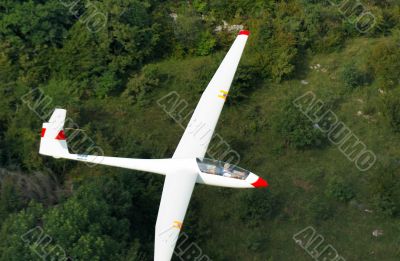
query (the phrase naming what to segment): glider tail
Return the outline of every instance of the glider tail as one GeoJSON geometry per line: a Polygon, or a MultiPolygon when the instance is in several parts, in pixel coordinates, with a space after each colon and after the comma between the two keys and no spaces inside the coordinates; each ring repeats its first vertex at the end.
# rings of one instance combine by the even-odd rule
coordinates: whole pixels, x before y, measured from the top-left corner
{"type": "Polygon", "coordinates": [[[39,153],[43,155],[52,156],[55,158],[61,158],[69,154],[65,134],[63,130],[66,116],[66,110],[62,109],[55,109],[51,117],[48,122],[43,123],[42,127],[39,153]]]}

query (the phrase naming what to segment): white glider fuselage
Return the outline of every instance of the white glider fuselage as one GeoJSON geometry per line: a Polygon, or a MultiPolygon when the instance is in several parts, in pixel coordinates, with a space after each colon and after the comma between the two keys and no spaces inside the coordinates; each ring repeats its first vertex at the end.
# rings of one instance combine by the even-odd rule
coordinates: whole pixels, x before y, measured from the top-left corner
{"type": "MultiPolygon", "coordinates": [[[[201,171],[199,165],[200,160],[196,158],[180,159],[182,158],[150,159],[140,159],[102,156],[75,154],[70,154],[67,149],[64,153],[48,155],[57,158],[61,158],[97,164],[123,168],[140,171],[149,172],[162,175],[167,175],[167,173],[178,173],[182,172],[197,173],[196,183],[214,186],[237,188],[247,188],[266,187],[267,185],[260,177],[255,174],[250,172],[245,176],[238,175],[239,171],[230,171],[222,166],[224,164],[228,164],[232,167],[241,169],[228,163],[217,161],[207,160],[212,163],[215,162],[215,165],[211,165],[215,170],[208,173],[201,171]]],[[[47,137],[42,137],[42,141],[45,145],[47,137]]],[[[40,151],[41,154],[46,155],[48,154],[44,151],[40,151]]],[[[53,142],[50,138],[48,142],[53,142]]],[[[41,132],[47,132],[45,130],[41,132]]]]}

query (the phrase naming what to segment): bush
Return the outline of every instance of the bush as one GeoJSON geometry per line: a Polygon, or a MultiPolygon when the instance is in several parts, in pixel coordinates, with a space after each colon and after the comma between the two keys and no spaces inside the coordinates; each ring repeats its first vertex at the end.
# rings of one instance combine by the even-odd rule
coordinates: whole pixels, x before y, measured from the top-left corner
{"type": "Polygon", "coordinates": [[[340,73],[340,77],[344,83],[345,87],[353,89],[359,87],[363,85],[367,82],[367,78],[365,74],[360,70],[357,67],[354,63],[350,63],[345,65],[340,73]]]}
{"type": "Polygon", "coordinates": [[[332,197],[342,202],[347,202],[354,198],[355,194],[351,185],[340,177],[332,177],[328,184],[327,191],[328,196],[332,197]]]}
{"type": "Polygon", "coordinates": [[[392,88],[399,84],[400,58],[400,49],[398,45],[400,38],[397,34],[400,35],[400,33],[396,33],[394,37],[386,39],[376,44],[372,51],[369,59],[369,63],[380,86],[387,89],[392,88]]]}
{"type": "Polygon", "coordinates": [[[369,180],[370,190],[374,200],[375,206],[384,214],[388,216],[394,217],[398,217],[400,213],[400,184],[398,172],[398,164],[396,160],[395,162],[385,163],[377,169],[377,170],[369,180]]]}
{"type": "Polygon", "coordinates": [[[285,143],[297,149],[301,149],[317,147],[321,147],[325,143],[326,137],[320,129],[305,115],[297,108],[295,106],[292,102],[293,99],[288,99],[282,107],[281,112],[276,116],[275,123],[275,130],[278,134],[282,136],[285,141],[285,143]]]}
{"type": "Polygon", "coordinates": [[[251,65],[244,65],[239,67],[235,75],[234,79],[229,96],[228,103],[231,104],[239,102],[245,98],[260,86],[261,80],[261,75],[260,70],[257,66],[251,65]]]}
{"type": "Polygon", "coordinates": [[[389,193],[385,194],[380,194],[374,197],[374,200],[377,207],[382,213],[388,216],[392,216],[393,217],[398,216],[399,212],[399,207],[397,203],[397,202],[394,201],[393,197],[394,196],[389,193]]]}
{"type": "Polygon", "coordinates": [[[386,96],[385,97],[383,101],[383,113],[386,118],[391,126],[394,132],[400,132],[400,100],[399,91],[395,91],[391,93],[390,93],[386,96]]]}
{"type": "Polygon", "coordinates": [[[214,49],[216,45],[216,39],[209,33],[203,33],[201,37],[199,43],[197,47],[196,54],[200,56],[205,56],[210,54],[214,49]]]}
{"type": "Polygon", "coordinates": [[[330,202],[325,198],[316,197],[312,199],[307,207],[310,214],[314,222],[324,221],[329,219],[330,218],[334,215],[334,211],[330,202]]]}
{"type": "Polygon", "coordinates": [[[150,65],[145,66],[139,74],[135,74],[132,78],[129,79],[126,89],[123,93],[123,97],[126,97],[133,102],[139,102],[142,106],[149,102],[146,95],[153,91],[154,89],[158,88],[160,84],[160,80],[164,77],[159,71],[157,67],[150,64],[150,65]]]}
{"type": "Polygon", "coordinates": [[[251,193],[245,193],[242,199],[242,203],[241,205],[245,206],[245,210],[241,214],[241,218],[247,221],[251,220],[251,221],[256,223],[261,220],[264,220],[265,218],[272,217],[276,214],[277,210],[278,204],[276,197],[268,190],[259,190],[255,191],[251,191],[251,193]]]}
{"type": "Polygon", "coordinates": [[[185,54],[195,52],[201,38],[201,33],[204,29],[204,25],[202,24],[201,17],[197,14],[193,8],[189,7],[186,9],[182,10],[182,13],[179,13],[178,17],[174,25],[174,31],[176,43],[182,50],[185,54]]]}

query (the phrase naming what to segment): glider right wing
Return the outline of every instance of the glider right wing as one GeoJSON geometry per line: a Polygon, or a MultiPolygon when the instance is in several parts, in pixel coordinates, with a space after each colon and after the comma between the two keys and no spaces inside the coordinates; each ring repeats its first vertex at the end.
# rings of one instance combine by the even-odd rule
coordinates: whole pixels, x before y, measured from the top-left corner
{"type": "Polygon", "coordinates": [[[237,37],[212,79],[203,93],[188,125],[174,153],[173,158],[193,158],[197,157],[202,158],[205,156],[208,146],[212,137],[221,112],[226,99],[239,62],[249,35],[249,31],[242,30],[237,37]]]}

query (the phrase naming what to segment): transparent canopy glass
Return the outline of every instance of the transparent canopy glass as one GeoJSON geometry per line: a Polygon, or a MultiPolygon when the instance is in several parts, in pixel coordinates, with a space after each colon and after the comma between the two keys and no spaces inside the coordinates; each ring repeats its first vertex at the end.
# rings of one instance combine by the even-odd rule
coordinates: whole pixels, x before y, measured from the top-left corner
{"type": "Polygon", "coordinates": [[[197,161],[200,171],[204,173],[218,175],[226,177],[239,179],[243,180],[246,179],[250,172],[237,166],[224,162],[205,158],[202,160],[198,158],[197,157],[197,161]]]}

